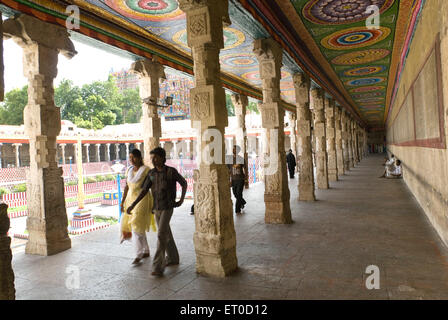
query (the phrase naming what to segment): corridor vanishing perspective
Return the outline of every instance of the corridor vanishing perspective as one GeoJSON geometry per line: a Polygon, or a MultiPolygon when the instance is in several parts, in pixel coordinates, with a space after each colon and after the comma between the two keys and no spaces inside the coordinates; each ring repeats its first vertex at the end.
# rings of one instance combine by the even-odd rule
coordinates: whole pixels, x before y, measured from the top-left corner
{"type": "MultiPolygon", "coordinates": [[[[25,173],[20,216],[26,217],[25,252],[11,254],[11,220],[18,217],[17,209],[0,202],[0,299],[437,299],[448,299],[448,145],[448,0],[144,0],[0,0],[0,100],[7,102],[4,43],[13,42],[23,53],[22,66],[27,85],[22,124],[0,129],[0,162],[18,168],[26,161],[25,173]],[[134,77],[138,123],[126,124],[126,111],[97,111],[103,117],[122,118],[122,124],[95,131],[92,116],[76,117],[77,125],[62,118],[63,111],[84,104],[88,110],[95,104],[106,105],[107,97],[83,100],[81,95],[69,103],[62,103],[54,84],[63,63],[73,63],[78,54],[77,41],[132,60],[126,73],[134,77]],[[140,197],[122,205],[121,183],[127,184],[140,168],[135,159],[153,169],[144,181],[156,203],[147,214],[175,209],[171,224],[181,257],[178,265],[166,212],[158,234],[148,233],[152,256],[136,268],[129,265],[131,249],[128,243],[119,245],[120,225],[107,225],[107,229],[71,230],[94,220],[85,206],[83,162],[96,162],[114,172],[110,184],[118,189],[89,194],[90,200],[102,196],[105,204],[116,206],[119,222],[123,214],[131,214],[140,197]],[[79,208],[70,219],[66,199],[67,185],[73,177],[72,166],[76,164],[76,192],[70,195],[79,208]],[[171,96],[161,90],[174,73],[185,79],[171,96]],[[169,162],[188,167],[188,174],[170,174],[164,163],[169,144],[169,162]],[[182,123],[174,116],[165,116],[187,99],[182,123]],[[157,242],[158,246],[157,271],[150,267],[157,242]],[[175,181],[182,185],[181,201],[176,202],[175,181]],[[190,200],[181,205],[188,189],[190,200]],[[170,208],[158,207],[158,200],[170,208]]],[[[1,200],[14,198],[7,189],[1,191],[1,200]]],[[[79,73],[90,72],[80,64],[79,73]]]]}
{"type": "MultiPolygon", "coordinates": [[[[194,299],[436,299],[448,299],[448,253],[402,180],[385,180],[371,184],[382,172],[382,157],[370,156],[338,182],[331,183],[331,189],[316,191],[319,201],[312,203],[291,201],[293,225],[272,225],[264,223],[264,212],[258,204],[263,186],[259,184],[247,192],[246,199],[248,203],[245,214],[235,218],[239,268],[234,274],[223,279],[200,277],[195,270],[195,257],[192,239],[194,231],[194,218],[188,214],[190,203],[186,203],[173,217],[172,228],[181,256],[181,265],[167,271],[163,279],[151,277],[149,260],[139,267],[133,267],[128,263],[132,257],[131,250],[118,244],[116,227],[74,239],[71,250],[51,257],[42,257],[18,254],[12,259],[16,277],[17,299],[194,299]],[[368,290],[366,286],[366,268],[371,265],[378,266],[380,273],[379,290],[368,290]],[[67,289],[66,284],[67,269],[79,268],[81,282],[79,289],[67,289]]],[[[155,250],[156,236],[151,233],[150,241],[151,253],[155,250]]],[[[297,198],[297,191],[291,188],[291,198],[297,198]]]]}

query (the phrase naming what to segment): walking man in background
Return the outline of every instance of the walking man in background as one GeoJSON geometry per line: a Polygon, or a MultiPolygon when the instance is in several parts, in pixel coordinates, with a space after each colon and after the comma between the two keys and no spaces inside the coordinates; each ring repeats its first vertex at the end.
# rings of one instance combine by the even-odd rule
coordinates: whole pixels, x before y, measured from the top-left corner
{"type": "Polygon", "coordinates": [[[291,149],[290,149],[286,157],[287,164],[289,172],[290,178],[291,179],[293,179],[295,175],[296,161],[296,159],[291,149]]]}
{"type": "Polygon", "coordinates": [[[246,202],[243,197],[243,193],[245,181],[246,173],[245,174],[244,158],[238,155],[239,151],[241,150],[239,146],[235,145],[233,148],[233,159],[232,163],[228,165],[230,172],[232,191],[236,199],[235,210],[236,214],[241,214],[241,210],[245,207],[246,202]]]}
{"type": "Polygon", "coordinates": [[[143,199],[150,189],[152,193],[154,202],[153,210],[158,228],[158,239],[157,250],[153,262],[153,268],[152,275],[161,276],[166,266],[179,265],[179,255],[169,224],[175,207],[180,207],[184,201],[187,189],[187,181],[180,175],[176,169],[165,165],[166,159],[166,151],[159,147],[154,149],[150,152],[152,164],[155,167],[149,171],[142,185],[142,190],[140,194],[127,210],[129,214],[139,201],[143,199]],[[182,192],[180,200],[176,202],[176,182],[182,186],[182,192]]]}

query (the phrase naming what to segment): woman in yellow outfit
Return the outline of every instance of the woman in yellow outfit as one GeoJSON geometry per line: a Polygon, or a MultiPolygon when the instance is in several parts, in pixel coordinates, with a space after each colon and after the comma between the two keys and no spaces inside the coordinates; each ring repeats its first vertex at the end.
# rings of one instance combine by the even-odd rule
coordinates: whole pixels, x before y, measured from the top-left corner
{"type": "Polygon", "coordinates": [[[141,186],[150,168],[144,165],[141,153],[138,149],[133,149],[129,156],[129,160],[132,165],[128,170],[126,176],[127,180],[127,184],[125,188],[121,207],[122,215],[121,220],[122,242],[131,238],[134,236],[136,248],[136,257],[132,264],[138,264],[144,258],[148,258],[150,255],[146,233],[152,229],[155,233],[156,229],[156,223],[152,212],[153,204],[153,199],[152,194],[148,193],[135,207],[130,214],[126,214],[126,210],[129,205],[133,203],[142,191],[141,186]]]}

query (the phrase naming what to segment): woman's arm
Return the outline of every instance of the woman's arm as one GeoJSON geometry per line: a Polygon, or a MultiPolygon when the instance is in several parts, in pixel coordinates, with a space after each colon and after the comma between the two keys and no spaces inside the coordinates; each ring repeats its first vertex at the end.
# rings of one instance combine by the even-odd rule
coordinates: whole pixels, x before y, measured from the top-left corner
{"type": "Polygon", "coordinates": [[[124,209],[124,205],[127,195],[129,189],[127,184],[126,184],[123,194],[121,205],[121,210],[123,213],[124,209]]]}

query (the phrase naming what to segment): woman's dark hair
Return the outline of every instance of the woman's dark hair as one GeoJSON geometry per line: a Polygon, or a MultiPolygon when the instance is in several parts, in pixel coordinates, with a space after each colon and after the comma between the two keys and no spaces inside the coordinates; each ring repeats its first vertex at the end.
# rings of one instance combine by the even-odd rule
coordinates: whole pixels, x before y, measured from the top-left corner
{"type": "Polygon", "coordinates": [[[131,152],[131,153],[134,157],[142,159],[142,155],[140,150],[136,149],[133,149],[131,152]]]}
{"type": "Polygon", "coordinates": [[[140,159],[140,164],[143,164],[143,160],[142,156],[141,151],[137,149],[133,149],[131,152],[131,153],[134,157],[135,158],[140,159]]]}
{"type": "Polygon", "coordinates": [[[160,147],[158,147],[150,151],[150,154],[156,155],[161,157],[165,162],[166,160],[166,151],[162,148],[160,147]]]}

